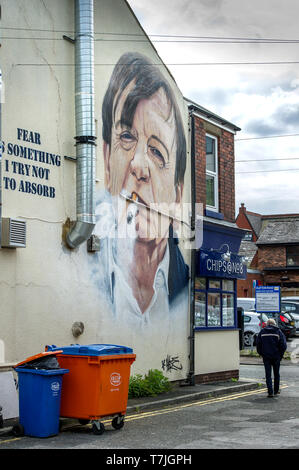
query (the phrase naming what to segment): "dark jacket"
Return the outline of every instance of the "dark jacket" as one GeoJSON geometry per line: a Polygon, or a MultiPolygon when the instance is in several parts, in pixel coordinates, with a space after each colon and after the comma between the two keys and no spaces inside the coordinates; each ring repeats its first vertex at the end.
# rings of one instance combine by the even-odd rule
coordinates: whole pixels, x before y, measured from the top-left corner
{"type": "Polygon", "coordinates": [[[274,326],[267,326],[260,331],[257,338],[256,345],[257,351],[263,358],[270,359],[282,359],[283,355],[287,348],[286,340],[284,335],[278,327],[274,326]]]}

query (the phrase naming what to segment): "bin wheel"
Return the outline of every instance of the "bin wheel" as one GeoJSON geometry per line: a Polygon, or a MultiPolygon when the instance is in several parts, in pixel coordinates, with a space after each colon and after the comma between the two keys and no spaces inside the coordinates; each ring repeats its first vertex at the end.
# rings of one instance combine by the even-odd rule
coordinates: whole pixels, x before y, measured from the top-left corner
{"type": "Polygon", "coordinates": [[[121,429],[124,425],[124,418],[122,415],[121,417],[117,416],[118,417],[113,418],[112,423],[113,428],[117,430],[121,429]]]}
{"type": "Polygon", "coordinates": [[[86,419],[78,419],[78,422],[82,425],[86,425],[90,423],[90,420],[86,419]]]}
{"type": "Polygon", "coordinates": [[[105,429],[105,427],[103,423],[102,422],[94,421],[92,424],[92,430],[93,434],[98,435],[100,435],[104,433],[105,429]]]}
{"type": "Polygon", "coordinates": [[[21,424],[17,424],[15,425],[14,425],[12,429],[12,433],[15,437],[19,437],[24,436],[24,428],[21,424]]]}

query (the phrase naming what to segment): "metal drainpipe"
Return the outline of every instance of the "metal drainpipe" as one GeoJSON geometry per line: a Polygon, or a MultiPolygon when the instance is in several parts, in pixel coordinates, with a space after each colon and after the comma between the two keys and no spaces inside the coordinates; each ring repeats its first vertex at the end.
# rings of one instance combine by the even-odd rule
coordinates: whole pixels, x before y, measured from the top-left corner
{"type": "Polygon", "coordinates": [[[77,215],[76,222],[66,236],[66,241],[70,248],[75,248],[89,238],[95,225],[95,138],[94,103],[94,13],[93,0],[75,0],[75,90],[76,148],[76,209],[77,215]]]}
{"type": "MultiPolygon", "coordinates": [[[[191,251],[191,288],[190,311],[190,362],[189,379],[190,385],[195,385],[195,327],[194,323],[195,319],[195,260],[196,249],[194,246],[191,251]]],[[[192,208],[191,227],[195,237],[196,223],[196,216],[195,212],[196,206],[196,179],[195,156],[195,128],[194,117],[191,113],[191,182],[193,190],[192,191],[192,208]]],[[[193,243],[195,244],[195,239],[194,239],[193,243]]]]}
{"type": "MultiPolygon", "coordinates": [[[[194,328],[195,308],[195,256],[196,248],[191,248],[191,274],[190,297],[190,313],[189,336],[189,371],[185,382],[181,383],[181,386],[195,385],[195,332],[194,328]]],[[[191,147],[191,199],[192,208],[191,221],[191,230],[194,234],[195,238],[196,223],[195,225],[196,216],[195,212],[196,196],[195,186],[196,182],[195,167],[195,131],[194,116],[190,112],[189,119],[190,117],[191,147]]],[[[195,243],[195,239],[190,242],[195,243]]]]}

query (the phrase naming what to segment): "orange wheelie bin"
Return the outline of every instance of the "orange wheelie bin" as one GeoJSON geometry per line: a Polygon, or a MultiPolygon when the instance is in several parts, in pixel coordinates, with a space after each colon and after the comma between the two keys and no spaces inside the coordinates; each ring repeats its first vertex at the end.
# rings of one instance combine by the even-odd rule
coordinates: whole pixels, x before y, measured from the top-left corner
{"type": "Polygon", "coordinates": [[[61,351],[56,356],[60,366],[69,370],[68,374],[63,377],[61,396],[60,416],[64,418],[77,418],[81,424],[86,424],[92,421],[92,429],[95,434],[102,434],[105,429],[104,425],[99,419],[109,416],[113,417],[112,426],[116,429],[121,429],[124,424],[124,419],[126,412],[128,396],[130,372],[130,366],[135,360],[136,356],[131,348],[124,346],[109,344],[100,344],[80,345],[77,344],[63,347],[46,345],[46,351],[61,351]]]}

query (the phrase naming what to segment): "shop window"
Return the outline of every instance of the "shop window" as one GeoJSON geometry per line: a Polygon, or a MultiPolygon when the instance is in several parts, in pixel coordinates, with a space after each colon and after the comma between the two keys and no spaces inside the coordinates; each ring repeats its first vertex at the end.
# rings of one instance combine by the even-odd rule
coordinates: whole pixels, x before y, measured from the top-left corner
{"type": "Polygon", "coordinates": [[[222,312],[223,326],[226,327],[234,326],[234,295],[232,294],[223,293],[222,296],[222,312]]]}
{"type": "Polygon", "coordinates": [[[210,327],[217,327],[221,326],[221,312],[220,297],[220,293],[208,293],[208,301],[207,305],[208,317],[207,326],[210,327]]]}
{"type": "Polygon", "coordinates": [[[206,207],[211,210],[218,211],[218,166],[217,143],[217,138],[213,136],[206,134],[206,207]]]}
{"type": "Polygon", "coordinates": [[[292,246],[286,247],[286,255],[287,263],[286,261],[287,266],[299,266],[299,246],[297,245],[292,246]]]}
{"type": "Polygon", "coordinates": [[[198,292],[195,297],[195,325],[199,327],[205,327],[206,325],[206,294],[203,292],[198,292]]]}
{"type": "Polygon", "coordinates": [[[206,278],[201,277],[197,277],[195,280],[195,289],[206,289],[206,278]]]}
{"type": "Polygon", "coordinates": [[[220,283],[221,281],[220,280],[210,279],[209,282],[209,288],[212,289],[220,289],[221,284],[220,283]]]}
{"type": "Polygon", "coordinates": [[[195,326],[197,329],[226,328],[235,328],[236,324],[235,316],[236,288],[236,282],[233,280],[205,278],[195,278],[195,326]]]}

